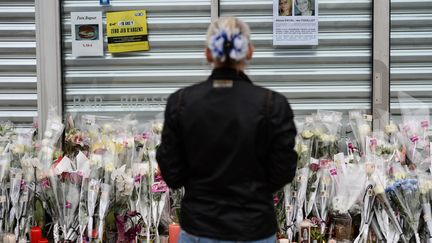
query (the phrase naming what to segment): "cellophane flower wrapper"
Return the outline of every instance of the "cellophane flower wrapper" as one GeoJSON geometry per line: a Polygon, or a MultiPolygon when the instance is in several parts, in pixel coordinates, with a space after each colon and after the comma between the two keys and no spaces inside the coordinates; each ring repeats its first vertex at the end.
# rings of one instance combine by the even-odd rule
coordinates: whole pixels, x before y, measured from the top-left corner
{"type": "Polygon", "coordinates": [[[349,114],[349,122],[358,145],[361,153],[365,153],[366,147],[366,136],[370,136],[370,134],[372,131],[370,122],[366,121],[364,118],[364,113],[361,111],[351,111],[349,114]]]}
{"type": "Polygon", "coordinates": [[[100,180],[96,179],[91,179],[89,182],[88,186],[87,205],[88,215],[87,234],[90,239],[93,237],[93,228],[94,224],[93,219],[97,202],[100,189],[100,180]]]}
{"type": "Polygon", "coordinates": [[[404,179],[399,179],[397,180],[386,188],[386,193],[393,203],[395,209],[400,212],[403,217],[410,228],[407,229],[403,232],[407,235],[411,236],[414,234],[417,242],[421,242],[418,233],[419,219],[421,214],[422,206],[420,200],[420,192],[418,184],[418,180],[413,178],[406,178],[404,179]]]}
{"type": "Polygon", "coordinates": [[[2,233],[4,229],[4,227],[3,226],[7,219],[8,203],[8,191],[6,185],[8,175],[9,171],[10,159],[9,153],[5,154],[0,155],[0,186],[1,184],[0,193],[0,233],[2,233]]]}
{"type": "Polygon", "coordinates": [[[344,173],[337,173],[337,180],[336,189],[332,203],[334,212],[342,214],[347,213],[350,209],[360,197],[364,190],[367,178],[366,174],[363,167],[359,165],[349,165],[344,173]]]}
{"type": "Polygon", "coordinates": [[[386,236],[387,241],[393,242],[394,238],[399,238],[403,242],[408,242],[404,235],[404,232],[400,223],[393,209],[390,201],[388,197],[385,192],[385,189],[390,183],[387,177],[383,171],[377,170],[373,175],[372,180],[374,183],[374,191],[377,203],[376,203],[374,208],[377,219],[379,219],[379,224],[383,228],[382,232],[387,233],[386,236]],[[392,232],[393,227],[396,232],[392,232]]]}
{"type": "Polygon", "coordinates": [[[99,220],[98,237],[101,242],[103,238],[104,228],[104,222],[105,218],[110,202],[111,185],[102,182],[101,187],[101,193],[99,205],[99,220]]]}
{"type": "Polygon", "coordinates": [[[430,123],[430,107],[426,104],[402,92],[398,93],[402,116],[402,123],[400,126],[401,133],[405,136],[405,143],[407,147],[407,156],[411,162],[415,163],[417,167],[426,170],[430,168],[430,161],[428,160],[430,148],[430,142],[428,134],[430,123]]]}
{"type": "Polygon", "coordinates": [[[428,234],[428,242],[432,242],[432,216],[430,198],[431,197],[430,192],[432,189],[432,179],[430,175],[430,174],[425,173],[421,173],[418,178],[419,180],[420,197],[420,201],[422,208],[422,213],[424,221],[426,224],[426,226],[428,234]]]}
{"type": "Polygon", "coordinates": [[[295,223],[296,219],[297,197],[297,192],[298,188],[296,186],[297,183],[295,181],[290,184],[286,185],[284,188],[284,195],[285,215],[286,223],[285,223],[287,239],[291,242],[293,239],[296,233],[296,227],[295,223]]]}
{"type": "Polygon", "coordinates": [[[299,228],[301,222],[304,220],[305,216],[303,210],[303,209],[306,199],[307,188],[309,173],[310,172],[308,167],[304,167],[306,168],[299,169],[294,182],[295,183],[295,187],[297,191],[297,195],[296,214],[296,218],[297,228],[299,228]]]}
{"type": "Polygon", "coordinates": [[[64,178],[62,184],[64,191],[64,199],[65,197],[64,206],[65,224],[64,228],[65,240],[75,241],[79,235],[79,229],[78,214],[80,202],[82,182],[83,181],[82,174],[77,172],[67,172],[63,174],[64,178]]]}
{"type": "Polygon", "coordinates": [[[20,167],[21,165],[21,161],[24,157],[27,154],[31,152],[32,148],[33,130],[23,130],[18,132],[17,131],[16,138],[10,145],[12,157],[11,166],[14,167],[20,167]]]}
{"type": "Polygon", "coordinates": [[[334,180],[336,184],[334,197],[332,199],[333,217],[335,224],[336,240],[343,241],[351,240],[352,234],[351,230],[352,220],[349,210],[354,206],[364,191],[366,181],[367,177],[363,166],[355,164],[351,164],[346,167],[345,171],[335,171],[333,168],[331,172],[334,177],[334,180]]]}
{"type": "Polygon", "coordinates": [[[303,167],[308,165],[310,160],[312,151],[312,147],[314,143],[314,117],[312,116],[307,116],[305,119],[302,132],[301,132],[300,136],[297,137],[297,140],[295,149],[298,155],[298,163],[297,167],[299,168],[303,168],[303,167]]]}
{"type": "Polygon", "coordinates": [[[354,243],[363,242],[367,242],[367,239],[369,235],[369,228],[372,222],[374,210],[375,196],[373,190],[373,185],[368,182],[368,184],[364,193],[363,200],[363,209],[361,215],[362,218],[359,230],[359,235],[355,238],[354,243]]]}
{"type": "Polygon", "coordinates": [[[10,171],[10,182],[9,199],[12,205],[8,213],[9,218],[8,219],[8,223],[7,227],[8,231],[14,233],[15,228],[17,223],[17,219],[19,212],[19,201],[21,189],[22,177],[22,170],[18,168],[11,168],[10,171]]]}
{"type": "Polygon", "coordinates": [[[315,137],[316,135],[314,150],[313,149],[312,157],[320,160],[325,159],[332,160],[334,154],[337,154],[338,150],[338,146],[337,142],[339,137],[341,124],[342,114],[338,112],[328,111],[318,111],[317,115],[316,117],[317,121],[315,129],[315,137]]]}
{"type": "Polygon", "coordinates": [[[318,189],[318,193],[317,200],[314,207],[316,211],[315,215],[320,219],[320,231],[321,235],[325,235],[326,231],[327,224],[326,224],[329,212],[331,205],[331,198],[333,197],[334,191],[333,182],[329,170],[325,169],[320,171],[321,175],[320,177],[320,181],[318,189]]]}

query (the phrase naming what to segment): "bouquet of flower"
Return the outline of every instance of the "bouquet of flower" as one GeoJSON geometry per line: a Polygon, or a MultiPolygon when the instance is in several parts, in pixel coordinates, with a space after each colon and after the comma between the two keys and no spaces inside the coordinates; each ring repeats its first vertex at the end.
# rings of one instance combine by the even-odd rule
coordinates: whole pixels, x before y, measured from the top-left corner
{"type": "Polygon", "coordinates": [[[421,215],[422,207],[420,200],[420,192],[418,184],[418,180],[413,178],[409,179],[404,176],[400,177],[393,183],[386,188],[386,193],[388,197],[393,204],[393,208],[397,211],[400,212],[406,223],[410,227],[404,231],[405,235],[410,235],[414,234],[416,242],[420,242],[420,238],[418,234],[418,230],[420,215],[421,215]]]}
{"type": "Polygon", "coordinates": [[[349,122],[351,127],[357,143],[360,150],[361,154],[365,153],[366,149],[366,136],[369,136],[372,131],[370,122],[366,121],[364,117],[364,113],[360,111],[351,111],[349,114],[349,122]]]}
{"type": "Polygon", "coordinates": [[[345,171],[340,171],[335,177],[336,189],[335,194],[332,201],[334,217],[336,222],[335,224],[336,238],[338,240],[351,240],[351,217],[349,213],[348,213],[351,208],[356,202],[364,191],[367,177],[363,167],[359,165],[352,165],[352,164],[347,167],[345,171]]]}

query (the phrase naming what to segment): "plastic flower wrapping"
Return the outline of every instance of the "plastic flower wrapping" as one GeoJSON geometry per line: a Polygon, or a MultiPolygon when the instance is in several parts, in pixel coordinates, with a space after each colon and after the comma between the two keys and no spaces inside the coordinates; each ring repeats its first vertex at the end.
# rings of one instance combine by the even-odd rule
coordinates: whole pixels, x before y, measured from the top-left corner
{"type": "MultiPolygon", "coordinates": [[[[170,223],[179,223],[181,205],[184,189],[170,190],[160,175],[155,155],[161,139],[163,121],[159,118],[145,123],[139,123],[133,116],[115,117],[88,115],[67,116],[64,121],[53,112],[48,118],[46,130],[39,141],[36,137],[37,131],[33,129],[21,130],[8,121],[0,124],[0,232],[3,242],[23,242],[28,239],[34,226],[41,227],[43,236],[55,242],[162,242],[167,237],[170,223]],[[61,148],[62,135],[64,140],[61,148]]],[[[298,166],[294,180],[274,195],[274,203],[279,226],[278,237],[281,242],[432,242],[432,188],[429,111],[421,105],[409,109],[401,105],[402,115],[400,122],[391,121],[382,131],[372,130],[371,120],[361,111],[352,111],[346,116],[338,112],[320,110],[304,118],[296,140],[295,148],[298,154],[298,166]]],[[[405,97],[411,102],[419,102],[409,97],[405,97]]]]}

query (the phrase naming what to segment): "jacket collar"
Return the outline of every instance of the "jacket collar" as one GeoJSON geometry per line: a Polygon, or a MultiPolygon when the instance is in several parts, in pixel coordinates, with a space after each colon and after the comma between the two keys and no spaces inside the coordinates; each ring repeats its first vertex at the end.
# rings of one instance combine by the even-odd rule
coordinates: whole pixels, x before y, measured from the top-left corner
{"type": "Polygon", "coordinates": [[[213,70],[211,76],[210,74],[209,80],[222,79],[230,79],[236,81],[245,81],[251,83],[253,83],[252,82],[246,74],[242,71],[230,68],[218,68],[213,70]]]}

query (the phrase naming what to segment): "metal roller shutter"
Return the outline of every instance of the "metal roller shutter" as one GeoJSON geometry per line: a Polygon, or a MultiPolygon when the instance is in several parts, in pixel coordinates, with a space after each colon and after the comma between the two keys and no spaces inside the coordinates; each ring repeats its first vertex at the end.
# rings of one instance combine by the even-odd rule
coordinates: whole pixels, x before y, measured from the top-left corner
{"type": "Polygon", "coordinates": [[[99,2],[94,0],[86,0],[78,1],[64,0],[62,8],[63,40],[65,111],[73,113],[77,112],[101,114],[105,115],[116,114],[136,113],[139,118],[147,119],[164,110],[164,104],[167,96],[179,88],[205,79],[210,72],[210,67],[205,63],[203,51],[206,30],[211,20],[210,13],[210,0],[152,0],[148,1],[134,0],[112,1],[112,7],[105,7],[99,6],[99,2]],[[70,12],[135,10],[143,9],[147,10],[150,47],[150,52],[141,52],[117,54],[109,54],[105,46],[105,57],[74,58],[71,54],[70,12]]]}
{"type": "MultiPolygon", "coordinates": [[[[428,104],[432,107],[432,0],[392,0],[391,3],[391,98],[391,106],[392,114],[399,115],[400,113],[398,101],[398,92],[402,91],[428,104]]],[[[413,103],[412,107],[417,107],[413,103]]]]}
{"type": "Polygon", "coordinates": [[[35,20],[35,15],[34,0],[4,0],[0,2],[0,120],[9,120],[20,125],[30,125],[37,114],[37,89],[36,66],[35,20]]]}
{"type": "Polygon", "coordinates": [[[345,111],[352,109],[370,109],[372,55],[371,51],[372,35],[372,0],[319,0],[319,45],[315,47],[293,47],[273,48],[272,43],[272,0],[221,0],[221,16],[236,16],[246,21],[252,28],[252,40],[256,47],[256,53],[248,71],[252,79],[257,83],[285,94],[291,102],[296,115],[308,114],[318,109],[325,109],[345,111]]]}

